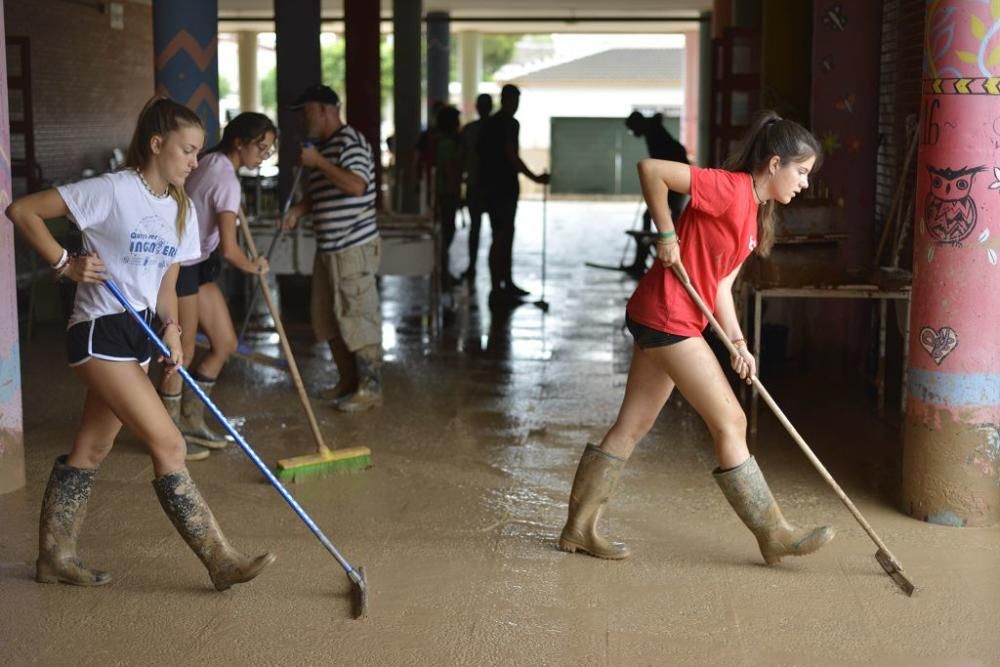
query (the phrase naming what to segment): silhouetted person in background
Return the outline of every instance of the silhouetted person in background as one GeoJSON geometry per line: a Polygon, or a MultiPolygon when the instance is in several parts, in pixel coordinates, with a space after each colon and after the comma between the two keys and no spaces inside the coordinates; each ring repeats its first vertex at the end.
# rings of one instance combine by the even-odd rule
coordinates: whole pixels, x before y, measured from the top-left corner
{"type": "MultiPolygon", "coordinates": [[[[673,161],[688,164],[687,152],[684,146],[675,139],[663,125],[663,116],[659,112],[648,118],[635,110],[625,121],[626,126],[634,136],[644,138],[650,158],[673,161]]],[[[636,246],[635,258],[630,266],[623,267],[626,272],[637,279],[641,278],[647,270],[646,265],[652,243],[652,218],[648,209],[643,212],[642,231],[648,234],[635,236],[636,246]]],[[[687,203],[688,196],[682,193],[671,191],[668,194],[668,206],[674,219],[678,219],[687,203]]]]}
{"type": "Polygon", "coordinates": [[[480,94],[476,100],[476,109],[480,118],[467,124],[462,129],[461,136],[464,149],[465,203],[469,213],[470,223],[468,242],[469,265],[462,277],[474,285],[478,255],[482,217],[485,211],[485,202],[481,184],[480,163],[478,144],[482,127],[491,114],[493,107],[492,97],[488,94],[480,94]]]}
{"type": "Polygon", "coordinates": [[[490,298],[490,306],[515,305],[529,292],[515,285],[512,278],[512,255],[514,235],[514,224],[519,193],[518,174],[524,174],[537,183],[545,185],[551,180],[549,174],[537,175],[529,169],[519,157],[519,123],[514,117],[519,105],[520,90],[515,86],[508,84],[501,89],[501,109],[484,121],[479,141],[481,182],[493,233],[489,259],[492,287],[490,298]]]}
{"type": "MultiPolygon", "coordinates": [[[[644,138],[647,146],[648,154],[650,158],[689,164],[686,148],[664,128],[662,114],[658,113],[648,118],[639,112],[634,110],[625,121],[626,126],[634,136],[644,138]]],[[[678,219],[689,197],[682,193],[670,191],[668,195],[668,204],[673,219],[678,219]]],[[[643,216],[643,231],[652,231],[652,217],[647,209],[643,216]]]]}
{"type": "Polygon", "coordinates": [[[456,281],[450,272],[450,246],[455,236],[456,228],[455,219],[460,205],[462,177],[464,162],[463,145],[460,133],[460,112],[456,107],[448,105],[442,108],[436,117],[434,161],[434,210],[441,227],[441,285],[445,288],[451,287],[456,281]]]}
{"type": "Polygon", "coordinates": [[[436,146],[436,123],[438,115],[445,106],[444,102],[436,99],[432,104],[428,118],[427,127],[420,133],[416,147],[416,166],[418,177],[418,189],[422,183],[425,187],[424,195],[427,205],[432,207],[434,185],[432,172],[435,160],[434,153],[436,146]]]}

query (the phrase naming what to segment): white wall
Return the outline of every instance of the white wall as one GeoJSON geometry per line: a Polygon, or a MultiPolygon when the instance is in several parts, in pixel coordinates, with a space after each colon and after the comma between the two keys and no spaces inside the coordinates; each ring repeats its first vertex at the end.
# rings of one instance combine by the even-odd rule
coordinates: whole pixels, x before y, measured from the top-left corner
{"type": "Polygon", "coordinates": [[[548,149],[550,144],[550,118],[555,117],[621,117],[622,123],[635,107],[671,107],[679,110],[683,107],[684,97],[682,88],[593,88],[553,87],[547,88],[522,86],[519,110],[516,115],[521,125],[520,144],[522,149],[548,149]]]}

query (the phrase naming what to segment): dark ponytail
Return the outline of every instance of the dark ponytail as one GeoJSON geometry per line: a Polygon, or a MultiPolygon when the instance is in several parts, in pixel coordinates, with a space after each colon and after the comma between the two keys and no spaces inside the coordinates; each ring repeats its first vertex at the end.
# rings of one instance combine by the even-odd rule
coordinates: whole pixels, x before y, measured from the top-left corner
{"type": "MultiPolygon", "coordinates": [[[[727,170],[752,174],[766,165],[776,155],[783,166],[791,161],[802,162],[812,157],[816,159],[812,172],[818,170],[822,161],[822,148],[814,136],[798,123],[781,118],[775,111],[767,110],[759,113],[754,119],[749,130],[722,166],[727,170]]],[[[775,241],[774,222],[776,204],[772,199],[759,206],[758,214],[758,238],[757,255],[767,257],[775,241]]]]}
{"type": "Polygon", "coordinates": [[[205,154],[220,152],[224,154],[228,154],[237,148],[236,143],[237,139],[246,144],[263,139],[267,133],[272,133],[277,137],[278,132],[276,127],[269,117],[263,114],[255,112],[244,112],[239,114],[228,123],[224,129],[220,142],[205,152],[205,154]]]}

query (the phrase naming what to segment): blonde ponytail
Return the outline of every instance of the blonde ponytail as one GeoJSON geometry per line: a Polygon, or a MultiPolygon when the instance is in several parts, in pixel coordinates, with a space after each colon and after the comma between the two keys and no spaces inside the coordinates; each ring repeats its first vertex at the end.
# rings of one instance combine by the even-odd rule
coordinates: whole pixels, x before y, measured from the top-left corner
{"type": "MultiPolygon", "coordinates": [[[[151,139],[156,135],[165,138],[170,133],[186,127],[197,127],[204,130],[204,126],[200,118],[190,109],[166,97],[158,96],[151,99],[144,107],[140,113],[126,154],[125,167],[140,171],[152,160],[152,152],[150,146],[151,139]]],[[[186,228],[188,211],[190,207],[190,201],[183,188],[169,183],[168,192],[177,205],[175,226],[179,240],[183,238],[186,228]]]]}

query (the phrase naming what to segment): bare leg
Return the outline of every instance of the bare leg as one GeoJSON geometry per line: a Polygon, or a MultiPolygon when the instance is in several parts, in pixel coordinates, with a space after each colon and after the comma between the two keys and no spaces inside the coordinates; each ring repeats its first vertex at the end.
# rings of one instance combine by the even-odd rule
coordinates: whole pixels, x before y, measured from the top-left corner
{"type": "Polygon", "coordinates": [[[657,348],[654,355],[688,401],[703,418],[713,438],[718,466],[713,475],[733,509],[756,538],[765,563],[775,564],[785,556],[800,556],[815,552],[833,538],[835,531],[832,527],[799,528],[786,521],[746,443],[746,416],[713,353],[704,339],[699,336],[665,348],[657,348]]]}
{"type": "Polygon", "coordinates": [[[607,454],[624,459],[628,459],[637,443],[651,428],[674,388],[674,381],[659,365],[652,350],[645,351],[635,344],[624,397],[617,419],[602,441],[600,447],[607,454]]]}
{"type": "Polygon", "coordinates": [[[199,289],[197,300],[197,322],[209,340],[210,348],[195,368],[203,377],[213,379],[217,378],[229,357],[237,350],[238,342],[225,298],[217,284],[213,282],[202,285],[199,289]]]}
{"type": "Polygon", "coordinates": [[[146,374],[146,370],[135,363],[93,359],[73,369],[89,391],[84,413],[85,421],[75,443],[71,461],[103,459],[110,447],[107,437],[114,425],[113,418],[123,424],[146,445],[153,462],[154,472],[158,476],[184,469],[185,445],[183,437],[173,423],[146,374]]]}
{"type": "Polygon", "coordinates": [[[750,458],[746,442],[746,416],[708,343],[701,336],[690,338],[670,346],[650,349],[648,353],[661,370],[674,380],[678,389],[706,423],[714,442],[716,458],[720,469],[734,468],[750,458]]]}

